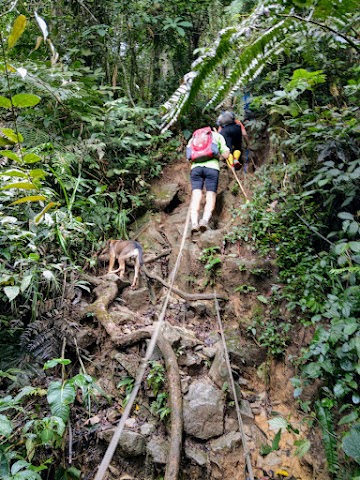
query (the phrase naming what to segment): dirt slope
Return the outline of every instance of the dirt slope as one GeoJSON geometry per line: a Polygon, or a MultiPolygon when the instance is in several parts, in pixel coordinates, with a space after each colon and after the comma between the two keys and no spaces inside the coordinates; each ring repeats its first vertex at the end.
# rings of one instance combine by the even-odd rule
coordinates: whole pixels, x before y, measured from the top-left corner
{"type": "MultiPolygon", "coordinates": [[[[193,238],[188,235],[175,285],[179,291],[194,294],[212,293],[215,286],[218,295],[226,299],[219,302],[234,377],[238,390],[244,424],[244,431],[255,477],[259,479],[291,477],[304,480],[328,478],[318,433],[314,434],[304,416],[300,414],[295,403],[290,379],[296,374],[288,358],[296,354],[306,341],[307,332],[295,325],[292,331],[293,339],[283,357],[273,359],[250,332],[255,320],[264,324],[269,316],[267,304],[258,300],[270,297],[276,279],[275,257],[260,258],[250,245],[226,242],[225,237],[240,221],[232,214],[244,201],[231,173],[224,166],[222,170],[216,210],[212,224],[212,230],[193,238]],[[301,458],[295,455],[294,441],[311,440],[311,450],[301,458]],[[204,252],[217,247],[205,263],[199,260],[204,252]],[[215,257],[219,268],[205,269],[215,257]],[[281,435],[277,446],[275,437],[282,426],[281,435]],[[269,424],[269,420],[280,417],[287,420],[278,420],[269,424]]],[[[224,365],[224,356],[213,301],[200,299],[189,301],[173,293],[165,317],[169,330],[166,336],[177,358],[184,404],[184,428],[179,479],[246,479],[244,450],[240,436],[233,396],[230,391],[228,373],[224,365]],[[210,418],[205,416],[213,407],[210,399],[205,399],[202,405],[193,406],[195,399],[190,397],[197,384],[202,392],[209,386],[220,401],[210,418]],[[206,428],[213,419],[215,423],[210,430],[206,428]]],[[[91,425],[90,446],[86,452],[79,450],[79,460],[90,466],[89,479],[100,461],[123,410],[121,403],[126,395],[126,379],[135,375],[146,346],[144,339],[122,347],[117,340],[152,326],[157,319],[162,301],[167,291],[159,282],[142,274],[139,290],[131,291],[126,283],[117,286],[106,305],[112,324],[97,323],[96,314],[92,321],[82,318],[83,326],[92,331],[82,345],[97,359],[88,365],[89,373],[98,378],[101,369],[100,385],[114,400],[112,407],[100,401],[96,413],[85,428],[91,425]],[[120,380],[124,385],[117,389],[120,380]]],[[[143,246],[146,261],[164,252],[171,251],[155,261],[145,264],[149,272],[167,282],[177,257],[184,228],[190,196],[188,165],[184,160],[165,169],[160,179],[153,184],[154,210],[132,225],[132,234],[143,246]]],[[[164,472],[169,447],[170,425],[168,418],[159,419],[164,407],[148,382],[144,382],[127,426],[127,439],[121,440],[108,473],[108,479],[161,479],[164,472]]],[[[249,195],[255,180],[251,173],[239,175],[249,195]]],[[[156,350],[153,360],[163,365],[161,353],[156,350]]],[[[79,427],[79,440],[83,441],[84,425],[79,427]]],[[[161,382],[160,392],[165,392],[169,385],[161,382]]],[[[80,309],[88,308],[90,301],[80,303],[80,309]]],[[[290,314],[284,310],[279,314],[288,319],[290,314]]],[[[314,392],[308,391],[309,399],[314,392]]],[[[132,279],[131,268],[128,273],[132,279]]]]}

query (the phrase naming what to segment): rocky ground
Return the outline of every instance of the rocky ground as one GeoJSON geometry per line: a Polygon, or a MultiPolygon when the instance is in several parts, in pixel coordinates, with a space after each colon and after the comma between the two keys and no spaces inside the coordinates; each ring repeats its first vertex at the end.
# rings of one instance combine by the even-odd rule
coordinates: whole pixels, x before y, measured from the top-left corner
{"type": "MultiPolygon", "coordinates": [[[[232,213],[234,206],[238,207],[245,201],[240,192],[235,195],[234,178],[225,167],[222,171],[216,212],[213,219],[213,229],[193,238],[188,235],[175,284],[176,290],[193,294],[213,293],[213,285],[220,298],[219,303],[234,378],[237,390],[244,433],[256,479],[279,478],[328,480],[319,432],[313,430],[297,408],[290,379],[295,375],[294,368],[288,359],[306,343],[308,334],[303,327],[294,325],[292,332],[293,339],[283,357],[274,360],[248,330],[255,317],[266,322],[266,304],[259,302],[258,297],[268,298],[277,279],[275,257],[262,258],[246,244],[224,242],[224,237],[239,221],[232,213]],[[220,260],[216,275],[210,276],[199,259],[204,249],[219,247],[216,256],[220,260]],[[304,439],[311,440],[311,449],[301,458],[295,454],[296,442],[304,439]]],[[[183,428],[179,479],[246,479],[245,454],[238,420],[213,300],[200,298],[189,300],[173,292],[165,317],[166,325],[162,335],[176,356],[182,395],[183,428]]],[[[131,388],[131,379],[135,376],[167,290],[157,279],[147,279],[143,272],[138,290],[131,290],[128,283],[113,281],[97,285],[90,298],[77,303],[77,311],[82,313],[80,347],[93,360],[87,363],[87,372],[97,378],[100,386],[113,400],[109,405],[100,395],[92,417],[83,426],[80,421],[74,430],[74,447],[77,452],[77,461],[90,468],[86,478],[92,478],[103,456],[124,408],[124,399],[131,388]]],[[[154,372],[158,365],[163,366],[163,349],[156,348],[146,375],[152,374],[154,382],[144,381],[107,474],[108,479],[129,479],[146,480],[163,478],[172,442],[171,424],[165,396],[170,387],[164,373],[154,372]],[[158,381],[158,392],[153,384],[158,381]]],[[[189,203],[188,164],[182,161],[165,169],[161,179],[153,185],[154,211],[145,215],[132,226],[132,236],[143,245],[146,261],[163,254],[159,259],[146,263],[146,269],[151,275],[168,281],[179,251],[189,203]]],[[[242,180],[249,195],[254,177],[249,173],[242,180]]],[[[100,276],[105,272],[100,269],[90,274],[100,276]]],[[[133,272],[130,268],[127,272],[132,279],[133,272]]],[[[289,312],[283,311],[283,316],[289,318],[289,312]]]]}

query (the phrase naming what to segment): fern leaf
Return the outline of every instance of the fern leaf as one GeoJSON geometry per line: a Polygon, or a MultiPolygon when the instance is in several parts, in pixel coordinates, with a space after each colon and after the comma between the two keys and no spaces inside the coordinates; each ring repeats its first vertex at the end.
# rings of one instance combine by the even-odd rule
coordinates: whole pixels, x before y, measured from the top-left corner
{"type": "Polygon", "coordinates": [[[317,402],[316,406],[317,408],[317,417],[319,421],[321,427],[325,452],[328,465],[328,469],[330,473],[336,473],[339,468],[338,455],[337,451],[336,436],[334,430],[332,418],[330,410],[322,406],[320,402],[317,402]]]}

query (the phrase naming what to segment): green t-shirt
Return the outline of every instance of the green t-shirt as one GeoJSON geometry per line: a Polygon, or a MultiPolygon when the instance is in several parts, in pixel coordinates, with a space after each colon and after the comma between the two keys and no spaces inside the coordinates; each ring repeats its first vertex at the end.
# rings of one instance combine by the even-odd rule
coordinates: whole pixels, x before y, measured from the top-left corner
{"type": "MultiPolygon", "coordinates": [[[[224,153],[229,152],[229,148],[227,146],[224,138],[220,133],[216,132],[212,132],[213,141],[217,144],[219,151],[220,155],[224,153]]],[[[199,166],[204,167],[215,169],[219,171],[220,169],[220,164],[218,159],[211,159],[201,162],[192,162],[191,169],[192,169],[199,166]]],[[[190,141],[188,145],[189,147],[190,145],[190,141]]]]}

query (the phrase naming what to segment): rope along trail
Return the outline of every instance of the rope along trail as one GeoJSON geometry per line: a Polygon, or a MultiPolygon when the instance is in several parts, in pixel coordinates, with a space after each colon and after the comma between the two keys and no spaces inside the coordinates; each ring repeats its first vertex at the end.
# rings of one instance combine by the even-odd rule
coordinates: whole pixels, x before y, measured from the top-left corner
{"type": "MultiPolygon", "coordinates": [[[[145,356],[142,360],[138,372],[133,389],[120,421],[115,431],[110,443],[100,464],[94,480],[103,480],[114,454],[126,422],[129,417],[143,379],[147,365],[154,351],[158,337],[163,326],[166,311],[170,298],[177,273],[180,263],[182,253],[185,243],[190,217],[190,209],[189,207],[186,219],[183,235],[179,252],[173,271],[167,295],[163,304],[158,321],[147,348],[145,356]]],[[[249,476],[249,480],[254,480],[252,469],[250,453],[247,447],[246,439],[243,428],[243,424],[238,401],[227,348],[222,324],[219,309],[218,301],[215,290],[213,298],[214,298],[218,322],[225,353],[225,357],[232,389],[235,401],[237,416],[243,445],[247,468],[249,476]]]]}
{"type": "Polygon", "coordinates": [[[102,480],[108,468],[117,446],[125,425],[125,423],[129,416],[137,395],[144,376],[147,365],[154,351],[159,334],[163,325],[166,311],[176,276],[180,263],[181,256],[184,246],[190,218],[190,209],[188,209],[182,240],[178,256],[175,264],[169,289],[162,308],[159,319],[149,343],[145,356],[140,365],[138,374],[131,394],[120,421],[116,429],[99,468],[94,480],[102,480]]]}
{"type": "Polygon", "coordinates": [[[241,434],[242,442],[243,445],[247,468],[250,480],[254,480],[252,468],[250,452],[249,452],[245,435],[243,427],[243,423],[236,391],[235,384],[231,368],[229,356],[225,338],[224,332],[220,315],[218,300],[216,295],[216,291],[214,289],[214,299],[217,317],[220,332],[223,344],[225,356],[225,359],[229,375],[232,390],[235,402],[240,434],[241,434]]]}

